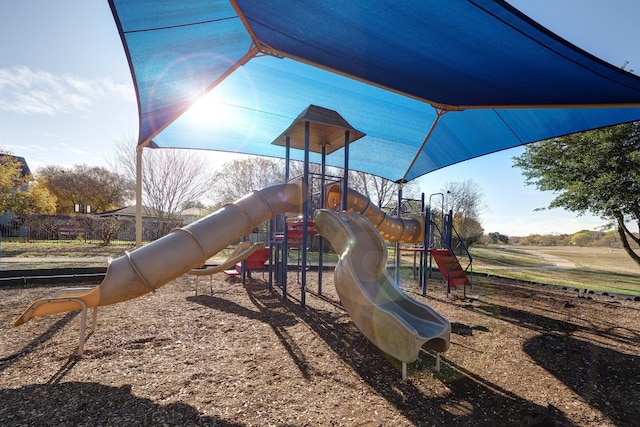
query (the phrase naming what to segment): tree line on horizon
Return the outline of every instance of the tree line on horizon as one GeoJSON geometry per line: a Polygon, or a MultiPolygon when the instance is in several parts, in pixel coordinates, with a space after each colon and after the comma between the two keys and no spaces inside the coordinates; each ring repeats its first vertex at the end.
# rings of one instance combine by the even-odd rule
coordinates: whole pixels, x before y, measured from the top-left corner
{"type": "MultiPolygon", "coordinates": [[[[441,194],[446,194],[447,210],[451,209],[455,228],[468,246],[478,243],[544,245],[568,245],[622,247],[636,263],[640,264],[640,257],[635,250],[640,244],[639,234],[628,228],[630,223],[640,228],[640,123],[634,122],[565,136],[527,145],[523,154],[513,159],[515,167],[521,168],[528,184],[544,191],[553,191],[556,195],[548,207],[560,207],[578,214],[589,212],[609,221],[613,232],[583,231],[570,235],[561,234],[520,236],[505,236],[497,232],[485,233],[478,218],[483,205],[481,188],[472,180],[446,183],[441,194]]],[[[50,165],[40,169],[34,176],[25,175],[12,155],[0,157],[0,212],[10,210],[19,216],[37,213],[70,213],[78,211],[78,206],[91,206],[91,212],[100,213],[132,203],[135,197],[136,145],[132,139],[125,138],[115,143],[115,156],[110,162],[111,169],[82,165],[66,168],[50,165]]],[[[210,170],[203,156],[192,150],[153,149],[145,148],[143,159],[142,203],[164,219],[176,219],[185,208],[200,207],[210,212],[255,190],[284,181],[284,160],[259,157],[249,157],[227,163],[217,170],[210,170]]],[[[397,184],[379,177],[353,171],[349,175],[349,186],[369,197],[377,206],[391,213],[405,210],[405,206],[398,207],[396,196],[397,184]]],[[[409,210],[418,192],[413,183],[403,184],[403,193],[409,210]]],[[[301,162],[291,162],[290,176],[302,175],[301,162]]],[[[328,168],[326,173],[340,179],[343,173],[342,169],[328,168]]],[[[319,165],[310,165],[312,175],[319,173],[319,165]]],[[[0,153],[9,154],[0,148],[0,153]]]]}
{"type": "MultiPolygon", "coordinates": [[[[601,231],[595,230],[582,230],[572,234],[557,233],[543,234],[531,234],[524,236],[509,236],[496,232],[491,232],[484,235],[479,244],[534,246],[565,246],[596,247],[617,248],[622,249],[623,245],[616,230],[601,231]]],[[[634,241],[629,244],[635,249],[640,248],[634,241]]]]}

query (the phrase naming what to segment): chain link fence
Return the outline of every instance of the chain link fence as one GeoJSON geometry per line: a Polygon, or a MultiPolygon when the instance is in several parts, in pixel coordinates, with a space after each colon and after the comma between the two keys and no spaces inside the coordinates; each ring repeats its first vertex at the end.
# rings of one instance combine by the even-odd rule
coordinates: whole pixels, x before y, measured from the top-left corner
{"type": "MultiPolygon", "coordinates": [[[[82,239],[86,241],[99,241],[106,245],[114,241],[128,241],[135,242],[135,219],[131,217],[105,217],[89,215],[44,215],[36,214],[22,218],[12,217],[0,223],[0,232],[3,239],[10,238],[22,239],[26,241],[82,239]]],[[[147,218],[143,220],[143,241],[153,241],[167,234],[173,229],[183,225],[182,219],[169,220],[147,218]]]]}

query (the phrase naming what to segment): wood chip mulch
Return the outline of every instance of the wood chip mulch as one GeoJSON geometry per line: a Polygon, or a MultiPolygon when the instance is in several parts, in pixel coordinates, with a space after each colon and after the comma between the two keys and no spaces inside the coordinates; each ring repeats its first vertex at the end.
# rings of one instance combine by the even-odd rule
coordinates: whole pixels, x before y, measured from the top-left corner
{"type": "Polygon", "coordinates": [[[402,286],[410,296],[435,308],[452,323],[451,349],[442,355],[440,372],[435,371],[435,354],[425,352],[408,367],[408,380],[402,381],[401,364],[382,353],[359,332],[337,299],[330,272],[323,275],[323,295],[318,295],[317,272],[307,273],[306,307],[300,307],[300,291],[295,272],[289,274],[289,298],[283,299],[280,287],[270,290],[259,272],[245,284],[220,274],[211,279],[182,276],[152,294],[98,309],[97,331],[89,333],[82,356],[75,356],[80,318],[77,312],[37,318],[17,328],[12,323],[31,302],[66,286],[0,287],[0,426],[394,426],[637,426],[640,414],[640,302],[493,278],[479,278],[465,299],[460,289],[447,299],[442,286],[431,282],[427,298],[411,283],[402,286]]]}

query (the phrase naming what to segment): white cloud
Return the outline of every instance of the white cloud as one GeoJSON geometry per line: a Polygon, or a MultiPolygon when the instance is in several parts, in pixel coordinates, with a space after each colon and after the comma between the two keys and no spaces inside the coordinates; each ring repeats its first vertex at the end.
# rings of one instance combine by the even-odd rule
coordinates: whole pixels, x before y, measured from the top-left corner
{"type": "Polygon", "coordinates": [[[134,99],[134,93],[132,88],[125,84],[118,84],[107,78],[87,79],[70,75],[62,75],[58,76],[45,71],[33,71],[24,65],[11,68],[0,68],[0,111],[4,111],[25,114],[39,114],[52,116],[88,110],[94,105],[109,97],[116,97],[128,100],[134,99]]]}

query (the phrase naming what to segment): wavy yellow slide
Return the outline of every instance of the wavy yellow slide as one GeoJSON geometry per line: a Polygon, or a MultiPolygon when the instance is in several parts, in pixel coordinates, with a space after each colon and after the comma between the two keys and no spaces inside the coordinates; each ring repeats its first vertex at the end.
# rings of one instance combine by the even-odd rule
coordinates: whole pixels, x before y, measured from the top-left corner
{"type": "MultiPolygon", "coordinates": [[[[386,270],[387,256],[387,246],[379,232],[370,221],[361,214],[351,211],[337,213],[331,210],[317,210],[315,216],[315,227],[323,237],[328,239],[340,257],[335,269],[335,287],[341,302],[360,331],[373,343],[384,352],[407,364],[416,361],[421,347],[443,353],[450,347],[450,323],[430,307],[414,300],[396,286],[386,270]]],[[[397,232],[403,232],[401,226],[397,232]]]]}
{"type": "Polygon", "coordinates": [[[115,259],[109,266],[104,279],[98,287],[82,295],[73,294],[57,296],[34,301],[13,324],[17,326],[35,317],[81,309],[83,301],[87,308],[113,304],[131,299],[153,291],[172,280],[204,264],[206,260],[243,236],[249,234],[256,227],[278,214],[286,212],[299,212],[302,204],[302,185],[298,182],[272,186],[254,192],[183,228],[175,229],[165,236],[151,243],[115,259]]]}

